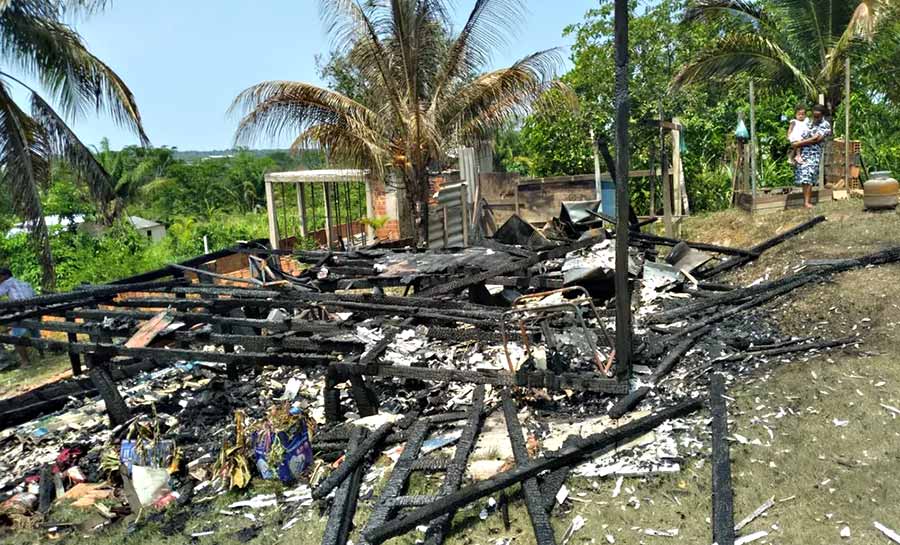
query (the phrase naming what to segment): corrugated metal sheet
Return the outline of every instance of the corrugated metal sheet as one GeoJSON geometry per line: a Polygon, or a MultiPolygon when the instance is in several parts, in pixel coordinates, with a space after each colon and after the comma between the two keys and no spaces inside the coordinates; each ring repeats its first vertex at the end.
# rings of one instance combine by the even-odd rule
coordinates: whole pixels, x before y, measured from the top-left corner
{"type": "Polygon", "coordinates": [[[437,205],[429,207],[429,248],[459,248],[467,246],[466,212],[464,205],[468,205],[467,192],[467,184],[462,183],[442,187],[436,196],[437,205]]]}

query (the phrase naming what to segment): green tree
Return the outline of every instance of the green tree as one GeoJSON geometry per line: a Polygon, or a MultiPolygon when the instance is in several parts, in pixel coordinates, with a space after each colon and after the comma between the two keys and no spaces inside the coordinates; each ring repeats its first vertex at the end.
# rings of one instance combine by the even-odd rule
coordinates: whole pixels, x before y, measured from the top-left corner
{"type": "Polygon", "coordinates": [[[158,178],[164,176],[169,166],[174,162],[172,149],[164,147],[156,148],[148,147],[128,146],[119,151],[111,151],[108,139],[103,138],[96,158],[109,175],[110,183],[104,186],[102,198],[97,202],[98,214],[104,225],[111,226],[124,215],[127,205],[135,200],[143,187],[158,178]]]}
{"type": "Polygon", "coordinates": [[[772,86],[798,86],[809,100],[817,100],[819,94],[825,94],[826,105],[834,112],[842,101],[845,59],[863,38],[874,39],[896,11],[898,3],[894,0],[851,0],[839,1],[771,0],[760,2],[745,0],[696,0],[686,17],[686,21],[715,21],[722,30],[722,35],[698,53],[673,81],[676,86],[725,78],[741,73],[750,75],[772,86]]]}
{"type": "Polygon", "coordinates": [[[0,3],[0,113],[0,166],[3,172],[2,180],[10,194],[16,211],[29,222],[43,270],[41,282],[45,288],[52,288],[55,283],[52,253],[38,189],[49,181],[51,157],[56,156],[66,159],[97,195],[109,181],[108,176],[91,153],[64,121],[64,117],[83,113],[88,110],[107,111],[115,121],[132,129],[146,142],[139,112],[131,91],[112,69],[87,50],[81,38],[62,18],[67,15],[89,12],[103,5],[103,1],[81,0],[7,0],[0,3]],[[22,85],[31,92],[31,116],[12,99],[10,83],[22,85]],[[61,108],[61,115],[36,91],[22,82],[20,77],[34,77],[61,108]]]}
{"type": "Polygon", "coordinates": [[[448,148],[491,138],[493,131],[519,114],[550,85],[557,60],[554,50],[535,53],[506,68],[484,73],[497,46],[507,42],[510,32],[521,22],[524,0],[477,0],[462,30],[449,41],[447,2],[443,0],[391,0],[387,2],[360,2],[352,0],[321,0],[323,15],[337,41],[337,50],[347,52],[352,66],[358,69],[367,89],[356,100],[342,93],[299,82],[271,81],[258,84],[239,94],[231,109],[245,112],[235,139],[245,143],[260,135],[277,136],[287,132],[296,135],[295,148],[313,143],[330,152],[335,158],[367,166],[380,175],[391,169],[403,181],[407,202],[420,227],[412,234],[423,241],[429,193],[429,170],[442,161],[448,148]]]}

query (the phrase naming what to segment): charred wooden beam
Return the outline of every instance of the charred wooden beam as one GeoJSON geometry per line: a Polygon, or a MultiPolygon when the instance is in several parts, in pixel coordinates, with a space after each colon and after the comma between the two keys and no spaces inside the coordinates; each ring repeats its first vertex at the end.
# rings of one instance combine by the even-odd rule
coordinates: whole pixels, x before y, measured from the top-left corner
{"type": "Polygon", "coordinates": [[[536,459],[527,465],[515,468],[498,474],[491,478],[469,486],[449,495],[441,497],[429,505],[418,509],[379,527],[363,533],[365,539],[374,545],[378,545],[386,540],[403,534],[448,512],[454,511],[472,502],[529,479],[549,470],[553,470],[574,465],[588,457],[605,453],[626,441],[652,430],[665,421],[692,413],[702,406],[702,400],[698,398],[685,401],[624,425],[618,428],[578,440],[575,446],[562,449],[557,457],[536,459]]]}
{"type": "Polygon", "coordinates": [[[115,382],[110,374],[108,361],[93,359],[91,362],[91,367],[88,373],[95,387],[100,394],[105,404],[106,411],[112,428],[126,423],[131,417],[131,413],[116,386],[115,382]]]}
{"type": "MultiPolygon", "coordinates": [[[[543,506],[541,492],[537,479],[533,477],[524,481],[522,486],[524,491],[526,506],[532,525],[537,545],[555,545],[556,541],[553,529],[550,523],[547,511],[543,506]]],[[[521,425],[519,421],[517,408],[508,390],[504,389],[502,393],[502,405],[508,433],[517,467],[527,465],[530,461],[525,442],[521,425]]]]}
{"type": "Polygon", "coordinates": [[[632,233],[631,238],[639,241],[648,242],[657,245],[673,247],[682,242],[686,244],[691,248],[703,251],[707,251],[729,255],[754,258],[759,257],[752,250],[748,250],[706,243],[687,241],[646,233],[632,233]]]}
{"type": "Polygon", "coordinates": [[[430,423],[424,419],[415,423],[410,431],[408,440],[374,506],[371,514],[363,530],[363,534],[385,524],[395,511],[394,500],[402,495],[410,476],[419,457],[422,445],[430,429],[430,423]]]}
{"type": "Polygon", "coordinates": [[[740,361],[750,357],[771,356],[778,356],[791,353],[804,352],[816,350],[822,350],[844,346],[859,342],[860,339],[856,337],[850,337],[842,339],[819,341],[820,342],[803,343],[766,349],[758,349],[763,347],[756,347],[752,350],[746,352],[734,354],[718,359],[717,361],[727,362],[740,361]]]}
{"type": "Polygon", "coordinates": [[[797,278],[786,284],[755,297],[737,306],[728,308],[701,320],[695,322],[679,331],[676,335],[680,336],[692,333],[717,323],[725,319],[750,309],[764,304],[780,296],[790,292],[806,284],[820,278],[814,274],[797,278]]]}
{"type": "Polygon", "coordinates": [[[501,386],[516,386],[538,388],[545,388],[556,391],[567,389],[575,391],[589,391],[622,394],[627,393],[628,386],[627,382],[620,382],[614,379],[609,379],[592,372],[582,373],[563,373],[559,374],[543,371],[520,371],[513,375],[506,371],[483,370],[479,371],[448,369],[440,369],[387,365],[365,365],[345,363],[341,363],[330,366],[342,375],[341,381],[354,374],[387,378],[412,379],[433,382],[448,382],[474,384],[491,384],[501,386]]]}
{"type": "Polygon", "coordinates": [[[204,361],[230,364],[258,366],[269,365],[295,366],[300,367],[322,365],[327,365],[333,361],[332,357],[320,354],[290,353],[257,353],[253,352],[227,353],[209,352],[197,350],[166,348],[134,348],[104,343],[70,343],[48,339],[38,339],[5,335],[0,335],[0,343],[22,346],[41,347],[54,350],[71,350],[77,353],[94,355],[103,357],[128,356],[151,359],[158,362],[195,361],[204,361]]]}
{"type": "Polygon", "coordinates": [[[766,251],[810,229],[826,220],[825,216],[818,216],[787,231],[769,239],[751,248],[750,252],[754,255],[735,257],[727,260],[708,270],[698,272],[696,276],[699,278],[710,278],[734,268],[742,266],[753,261],[766,251]]]}
{"type": "MultiPolygon", "coordinates": [[[[469,411],[469,415],[461,436],[457,442],[456,448],[438,495],[445,496],[458,491],[466,471],[468,460],[481,429],[484,418],[484,409],[485,389],[483,385],[478,385],[473,392],[472,405],[469,411]]],[[[449,509],[433,520],[426,531],[425,540],[425,545],[442,545],[450,528],[455,509],[449,509]]]]}
{"type": "Polygon", "coordinates": [[[15,310],[21,310],[34,307],[44,307],[50,305],[62,303],[70,303],[90,298],[105,298],[128,292],[139,292],[151,290],[166,290],[184,284],[184,282],[169,281],[165,282],[153,282],[126,284],[111,286],[94,286],[69,292],[36,296],[31,298],[6,301],[0,301],[0,311],[15,310]]]}
{"type": "Polygon", "coordinates": [[[710,407],[712,418],[712,501],[713,542],[719,545],[734,545],[735,540],[732,477],[731,472],[731,463],[727,436],[728,432],[724,380],[721,374],[717,373],[711,376],[710,391],[710,407]]]}
{"type": "Polygon", "coordinates": [[[53,478],[52,464],[46,463],[41,467],[39,481],[38,508],[38,512],[45,515],[50,512],[55,495],[55,486],[53,478]]]}
{"type": "Polygon", "coordinates": [[[313,498],[318,500],[324,498],[333,490],[337,487],[366,460],[376,446],[378,446],[393,429],[394,424],[389,422],[382,425],[368,436],[360,445],[358,449],[346,457],[343,463],[334,471],[317,487],[312,492],[313,498]]]}
{"type": "MultiPolygon", "coordinates": [[[[243,318],[234,318],[209,314],[176,312],[172,314],[176,321],[180,321],[190,325],[202,324],[221,325],[228,325],[236,327],[247,327],[255,329],[265,329],[272,332],[284,332],[288,331],[330,334],[339,334],[347,331],[339,325],[328,323],[319,323],[303,320],[270,321],[265,319],[243,318]]],[[[137,320],[148,320],[157,314],[156,312],[95,309],[80,310],[70,311],[66,316],[77,319],[101,321],[106,318],[127,318],[137,320]]]]}
{"type": "MultiPolygon", "coordinates": [[[[347,543],[358,500],[359,491],[364,471],[364,465],[360,465],[354,471],[350,477],[343,482],[337,490],[325,528],[322,541],[322,545],[343,545],[347,543]]],[[[354,427],[351,433],[346,452],[347,456],[353,455],[360,447],[365,435],[364,428],[354,427]]]]}

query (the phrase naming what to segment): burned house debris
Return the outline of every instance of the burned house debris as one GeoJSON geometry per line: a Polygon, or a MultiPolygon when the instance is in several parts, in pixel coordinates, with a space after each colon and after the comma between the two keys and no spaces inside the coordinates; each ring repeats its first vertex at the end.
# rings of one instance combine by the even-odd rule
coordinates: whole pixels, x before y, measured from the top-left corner
{"type": "Polygon", "coordinates": [[[676,471],[686,455],[705,456],[706,426],[696,413],[705,406],[712,408],[713,538],[721,545],[735,542],[724,386],[765,366],[813,352],[858,344],[858,339],[787,338],[760,307],[802,286],[851,269],[900,261],[900,247],[854,259],[810,264],[784,277],[743,287],[721,283],[720,274],[754,260],[768,249],[824,220],[819,217],[749,250],[689,242],[630,230],[628,274],[634,289],[634,349],[631,365],[623,365],[615,350],[615,232],[604,228],[603,219],[587,212],[567,220],[564,238],[553,224],[541,233],[517,217],[497,231],[498,236],[467,248],[434,250],[378,245],[341,252],[276,250],[250,243],[114,284],[0,304],[3,324],[44,331],[42,338],[0,336],[0,342],[68,353],[75,377],[0,402],[0,486],[5,524],[28,524],[35,516],[52,522],[54,499],[75,494],[87,505],[97,497],[123,497],[115,511],[103,506],[101,528],[129,514],[136,525],[164,509],[192,513],[210,508],[213,499],[254,479],[282,480],[284,491],[233,502],[223,514],[280,505],[283,531],[299,523],[300,512],[319,512],[326,520],[323,544],[378,543],[420,529],[425,543],[440,544],[454,528],[454,513],[491,496],[518,484],[538,544],[560,543],[550,521],[570,473],[610,476],[676,471]],[[248,280],[214,274],[206,264],[231,254],[245,257],[255,273],[248,280]],[[416,472],[440,480],[437,488],[424,492],[411,486],[416,472]],[[368,507],[366,520],[356,527],[353,520],[362,502],[368,507]],[[287,272],[285,259],[301,263],[300,272],[287,272]],[[491,458],[474,452],[497,450],[491,458]]]}

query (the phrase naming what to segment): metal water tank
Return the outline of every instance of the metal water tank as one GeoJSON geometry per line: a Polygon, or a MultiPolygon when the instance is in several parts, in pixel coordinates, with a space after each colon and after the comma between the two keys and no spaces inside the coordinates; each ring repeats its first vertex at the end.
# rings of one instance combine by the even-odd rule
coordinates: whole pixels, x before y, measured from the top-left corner
{"type": "Polygon", "coordinates": [[[898,201],[898,189],[900,185],[897,180],[891,177],[891,173],[887,171],[872,172],[871,178],[864,185],[864,205],[867,210],[878,210],[893,209],[897,207],[898,201]]]}

